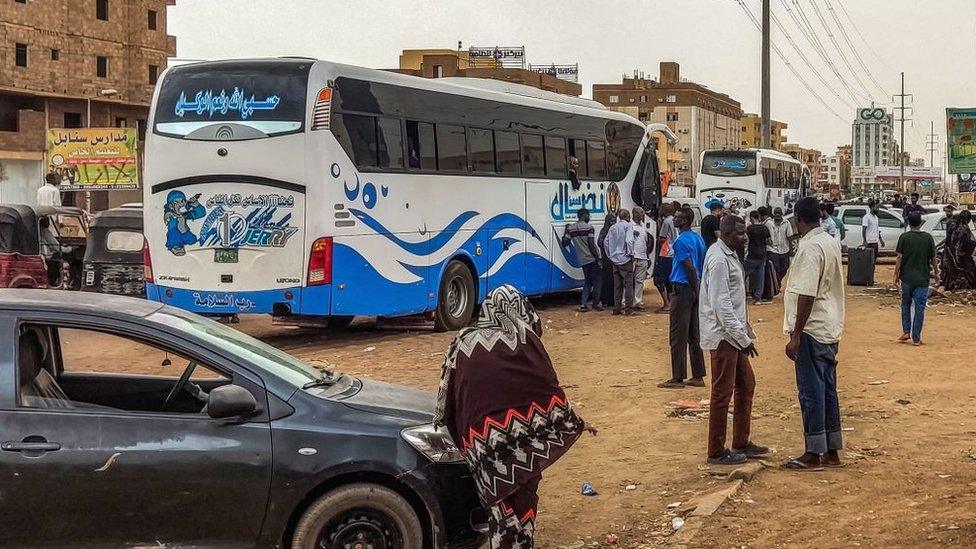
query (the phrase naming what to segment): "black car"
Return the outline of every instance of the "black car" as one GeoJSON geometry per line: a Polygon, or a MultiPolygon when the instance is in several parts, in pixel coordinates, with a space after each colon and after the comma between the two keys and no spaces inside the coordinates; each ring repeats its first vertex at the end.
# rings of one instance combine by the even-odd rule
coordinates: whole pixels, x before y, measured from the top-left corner
{"type": "Polygon", "coordinates": [[[471,475],[445,430],[432,427],[433,398],[426,393],[315,368],[227,326],[184,311],[143,300],[99,294],[43,290],[0,290],[0,509],[0,546],[118,547],[122,546],[407,548],[479,545],[485,522],[471,475]]]}

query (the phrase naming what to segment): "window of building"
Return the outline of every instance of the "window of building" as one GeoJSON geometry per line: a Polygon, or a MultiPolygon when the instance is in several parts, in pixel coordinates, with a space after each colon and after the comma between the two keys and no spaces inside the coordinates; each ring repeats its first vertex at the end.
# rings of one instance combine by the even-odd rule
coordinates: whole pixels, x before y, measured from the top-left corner
{"type": "Polygon", "coordinates": [[[157,11],[153,10],[148,10],[147,18],[148,20],[148,30],[157,30],[158,22],[158,15],[157,11]]]}
{"type": "Polygon", "coordinates": [[[679,119],[679,114],[676,112],[672,113],[667,113],[666,116],[666,120],[669,121],[678,121],[679,119]]]}
{"type": "Polygon", "coordinates": [[[406,125],[407,136],[408,168],[433,171],[437,169],[436,144],[435,138],[434,125],[429,123],[407,120],[406,125]]]}
{"type": "Polygon", "coordinates": [[[28,67],[28,48],[26,44],[16,43],[15,46],[15,62],[16,66],[21,67],[28,67]]]}
{"type": "Polygon", "coordinates": [[[459,172],[466,172],[468,167],[466,139],[466,134],[463,126],[444,124],[435,125],[438,165],[438,171],[459,172]]]}
{"type": "Polygon", "coordinates": [[[648,112],[646,111],[640,111],[638,114],[638,119],[643,122],[647,122],[649,119],[648,112]]]}
{"type": "Polygon", "coordinates": [[[545,164],[544,141],[542,136],[536,135],[524,134],[522,137],[522,149],[523,171],[524,175],[531,176],[541,176],[545,175],[545,164]]]}
{"type": "Polygon", "coordinates": [[[96,17],[98,20],[107,21],[109,20],[109,9],[108,0],[95,0],[96,8],[96,17]]]}
{"type": "Polygon", "coordinates": [[[436,78],[442,78],[444,75],[444,69],[443,65],[434,65],[433,68],[433,77],[436,78]]]}
{"type": "Polygon", "coordinates": [[[546,162],[546,174],[551,177],[564,178],[568,176],[567,159],[567,146],[565,138],[559,137],[545,136],[546,162]]]}
{"type": "Polygon", "coordinates": [[[108,74],[108,68],[109,62],[107,57],[103,56],[96,56],[96,73],[97,77],[102,78],[107,78],[108,74]]]}
{"type": "Polygon", "coordinates": [[[493,133],[491,130],[475,128],[468,129],[468,145],[470,149],[471,167],[471,171],[478,173],[493,173],[496,171],[493,133]]]}
{"type": "Polygon", "coordinates": [[[609,95],[608,102],[611,103],[619,103],[619,96],[615,95],[611,95],[610,97],[609,95]]]}
{"type": "Polygon", "coordinates": [[[15,0],[15,3],[27,4],[27,0],[15,0]]]}
{"type": "Polygon", "coordinates": [[[494,131],[494,137],[497,172],[501,174],[516,175],[521,173],[521,159],[519,143],[519,136],[516,132],[494,131]]]}
{"type": "Polygon", "coordinates": [[[640,98],[640,102],[642,103],[646,103],[647,101],[647,96],[645,95],[641,95],[640,98]]]}
{"type": "Polygon", "coordinates": [[[80,113],[68,112],[63,112],[63,126],[66,128],[78,128],[82,127],[82,117],[80,113]]]}
{"type": "Polygon", "coordinates": [[[116,117],[115,120],[115,127],[122,128],[126,127],[127,125],[127,119],[123,117],[116,117]]]}
{"type": "Polygon", "coordinates": [[[149,84],[154,85],[158,82],[159,67],[156,65],[148,65],[148,80],[149,84]]]}
{"type": "Polygon", "coordinates": [[[669,95],[667,96],[666,97],[666,102],[669,103],[676,103],[676,96],[674,95],[669,95]]]}
{"type": "Polygon", "coordinates": [[[146,136],[147,126],[147,119],[137,119],[137,132],[139,141],[144,141],[146,136]]]}
{"type": "Polygon", "coordinates": [[[51,49],[51,60],[54,61],[58,61],[60,57],[60,51],[57,49],[51,49]]]}
{"type": "Polygon", "coordinates": [[[631,97],[630,99],[629,97],[629,103],[634,103],[636,102],[635,98],[631,97]]]}

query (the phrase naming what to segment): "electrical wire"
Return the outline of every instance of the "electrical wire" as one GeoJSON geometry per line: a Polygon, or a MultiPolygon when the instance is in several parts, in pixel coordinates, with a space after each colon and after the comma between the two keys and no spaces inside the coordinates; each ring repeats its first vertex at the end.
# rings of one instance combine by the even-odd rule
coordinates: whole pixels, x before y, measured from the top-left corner
{"type": "Polygon", "coordinates": [[[830,29],[828,23],[821,10],[817,0],[809,0],[815,12],[816,16],[834,47],[840,56],[843,62],[865,94],[870,98],[873,94],[868,89],[868,88],[861,79],[841,47],[833,33],[830,29]]]}
{"type": "Polygon", "coordinates": [[[886,96],[890,95],[884,87],[880,84],[864,61],[851,39],[843,24],[837,14],[830,0],[824,0],[828,10],[832,18],[840,31],[843,38],[847,44],[861,68],[867,75],[876,87],[886,96]]]}
{"type": "Polygon", "coordinates": [[[847,19],[850,23],[853,29],[875,58],[889,70],[893,72],[898,72],[883,59],[871,45],[869,41],[865,37],[856,24],[844,5],[843,1],[838,0],[838,4],[847,19]]]}

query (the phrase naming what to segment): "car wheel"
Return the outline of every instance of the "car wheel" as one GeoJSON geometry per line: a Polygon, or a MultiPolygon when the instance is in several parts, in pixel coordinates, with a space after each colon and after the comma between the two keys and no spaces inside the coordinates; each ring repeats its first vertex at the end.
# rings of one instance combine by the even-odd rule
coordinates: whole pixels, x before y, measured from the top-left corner
{"type": "Polygon", "coordinates": [[[458,330],[469,323],[476,304],[475,287],[471,272],[466,265],[459,261],[452,261],[447,267],[441,280],[435,317],[435,330],[440,331],[449,331],[458,330]]]}
{"type": "Polygon", "coordinates": [[[420,549],[423,542],[423,531],[416,513],[407,501],[394,491],[376,484],[359,483],[340,487],[320,497],[303,514],[294,531],[291,546],[296,549],[343,548],[357,547],[379,549],[420,549]]]}
{"type": "Polygon", "coordinates": [[[345,316],[330,316],[327,321],[327,327],[330,329],[342,329],[348,327],[353,321],[355,317],[351,315],[345,316]]]}

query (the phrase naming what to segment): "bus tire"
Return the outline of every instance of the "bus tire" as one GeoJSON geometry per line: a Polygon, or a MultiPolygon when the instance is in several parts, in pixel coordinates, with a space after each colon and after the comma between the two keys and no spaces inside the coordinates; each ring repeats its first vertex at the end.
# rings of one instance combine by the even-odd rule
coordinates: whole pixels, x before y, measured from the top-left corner
{"type": "Polygon", "coordinates": [[[369,547],[396,547],[404,549],[421,549],[423,542],[423,529],[416,512],[403,497],[386,487],[369,483],[359,483],[340,487],[323,495],[306,510],[296,525],[292,539],[291,547],[297,549],[311,549],[336,545],[348,547],[358,544],[369,547]]]}
{"type": "Polygon", "coordinates": [[[330,329],[343,329],[348,327],[353,321],[355,317],[351,315],[345,315],[341,316],[330,316],[327,321],[327,327],[330,329]]]}
{"type": "Polygon", "coordinates": [[[448,265],[440,283],[435,319],[435,331],[452,331],[461,329],[469,323],[476,305],[475,284],[470,270],[465,264],[459,261],[451,261],[448,265]]]}

